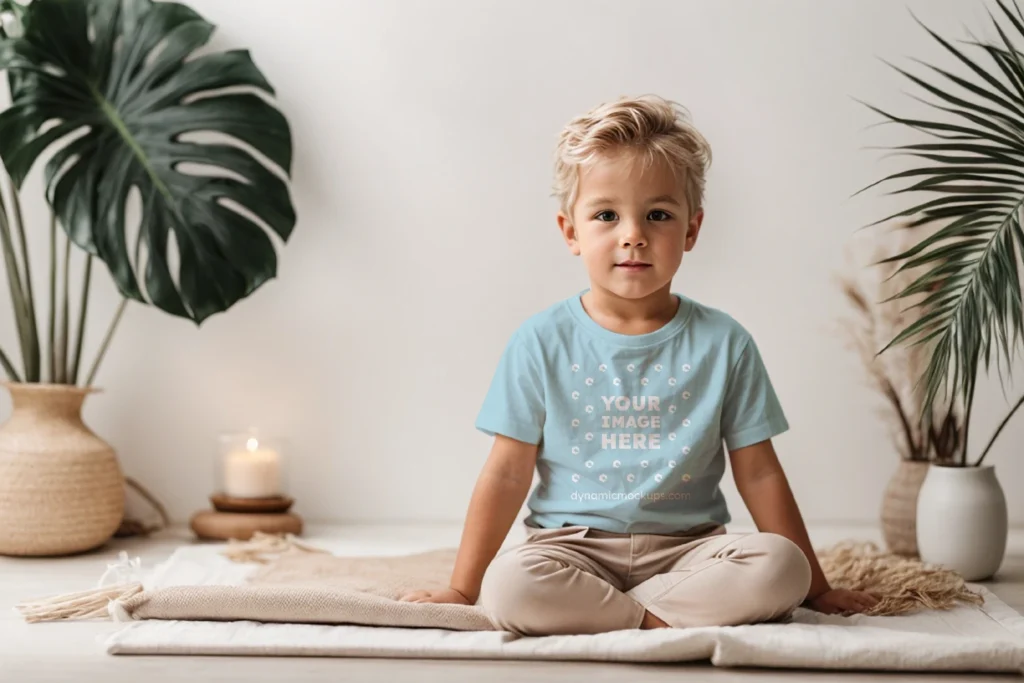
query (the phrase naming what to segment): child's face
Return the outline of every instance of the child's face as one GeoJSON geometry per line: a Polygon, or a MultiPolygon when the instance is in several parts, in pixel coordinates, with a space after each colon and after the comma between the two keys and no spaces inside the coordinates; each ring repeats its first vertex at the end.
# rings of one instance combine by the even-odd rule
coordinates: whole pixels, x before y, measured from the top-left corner
{"type": "Polygon", "coordinates": [[[603,157],[581,171],[577,196],[571,217],[559,211],[558,224],[571,252],[582,257],[594,290],[600,288],[621,298],[640,299],[662,291],[670,291],[672,278],[680,266],[684,253],[694,248],[703,217],[703,210],[690,217],[682,181],[676,180],[668,166],[661,159],[641,174],[641,163],[624,153],[603,157]]]}

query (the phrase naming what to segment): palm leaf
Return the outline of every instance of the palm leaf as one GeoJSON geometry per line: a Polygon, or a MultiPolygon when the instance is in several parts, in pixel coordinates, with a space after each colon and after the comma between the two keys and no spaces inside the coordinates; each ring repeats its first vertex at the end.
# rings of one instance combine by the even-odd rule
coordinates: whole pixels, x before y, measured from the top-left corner
{"type": "MultiPolygon", "coordinates": [[[[882,185],[893,195],[911,193],[920,198],[906,208],[873,224],[909,216],[911,228],[939,223],[942,227],[909,248],[879,262],[901,263],[893,276],[914,268],[919,274],[891,299],[928,293],[917,305],[928,310],[898,333],[879,353],[899,344],[933,344],[933,353],[921,379],[925,395],[921,416],[927,419],[940,392],[962,397],[969,417],[980,362],[984,358],[986,371],[993,352],[1009,366],[1013,350],[1024,334],[1024,304],[1020,288],[1018,259],[1024,251],[1021,211],[1024,206],[1024,60],[997,19],[990,14],[1000,37],[999,42],[972,42],[992,64],[982,62],[925,26],[925,30],[965,69],[963,74],[925,64],[931,74],[927,78],[893,67],[923,91],[926,97],[916,98],[930,106],[936,117],[905,117],[870,107],[889,121],[941,140],[937,142],[917,142],[891,148],[894,153],[911,158],[921,164],[888,175],[861,190],[882,185]]],[[[1002,0],[995,0],[1018,38],[1024,38],[1024,25],[1002,0]]]]}
{"type": "Polygon", "coordinates": [[[272,234],[286,242],[294,226],[295,216],[286,180],[291,170],[292,142],[286,118],[264,98],[275,92],[244,49],[191,57],[208,40],[215,27],[183,4],[145,0],[33,0],[24,13],[24,35],[0,47],[0,69],[7,69],[13,105],[0,114],[0,155],[19,186],[43,151],[53,150],[44,172],[48,199],[69,239],[106,263],[123,295],[198,322],[235,304],[276,275],[277,257],[272,234]],[[138,245],[128,244],[125,204],[133,187],[143,199],[138,245]],[[185,171],[188,163],[214,167],[212,175],[185,171]],[[214,133],[216,140],[202,143],[192,140],[194,133],[214,133]],[[140,245],[140,257],[131,258],[140,245]]]}

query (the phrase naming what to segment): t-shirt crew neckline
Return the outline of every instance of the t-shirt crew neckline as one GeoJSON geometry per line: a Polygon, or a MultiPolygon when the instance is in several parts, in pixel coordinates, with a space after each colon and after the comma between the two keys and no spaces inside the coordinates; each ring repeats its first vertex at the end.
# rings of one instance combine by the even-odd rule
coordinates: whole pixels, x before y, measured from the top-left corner
{"type": "Polygon", "coordinates": [[[585,330],[607,342],[621,346],[634,347],[644,347],[658,344],[671,338],[683,329],[688,321],[691,310],[690,302],[680,294],[672,294],[680,301],[676,312],[672,319],[660,328],[651,332],[637,335],[631,335],[615,332],[604,327],[591,318],[583,306],[581,299],[584,294],[591,290],[587,288],[568,300],[568,306],[571,313],[576,320],[585,330]]]}

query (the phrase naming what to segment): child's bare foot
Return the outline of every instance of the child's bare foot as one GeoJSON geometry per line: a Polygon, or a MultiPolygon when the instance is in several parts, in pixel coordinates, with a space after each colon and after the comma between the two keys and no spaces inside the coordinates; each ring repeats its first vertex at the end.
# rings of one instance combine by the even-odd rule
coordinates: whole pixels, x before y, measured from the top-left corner
{"type": "Polygon", "coordinates": [[[646,611],[640,627],[642,629],[669,628],[668,624],[648,611],[646,611]]]}

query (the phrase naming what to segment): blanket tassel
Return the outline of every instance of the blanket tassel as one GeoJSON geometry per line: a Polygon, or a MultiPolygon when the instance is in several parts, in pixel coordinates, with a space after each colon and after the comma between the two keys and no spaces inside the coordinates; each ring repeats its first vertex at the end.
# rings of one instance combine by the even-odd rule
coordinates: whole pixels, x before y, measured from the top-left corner
{"type": "Polygon", "coordinates": [[[327,551],[305,543],[292,533],[276,534],[257,531],[249,540],[229,539],[227,548],[221,554],[233,562],[265,564],[287,552],[299,551],[313,553],[326,553],[327,551]]]}
{"type": "Polygon", "coordinates": [[[131,583],[60,595],[47,598],[20,603],[15,607],[29,623],[64,620],[105,619],[113,617],[119,621],[127,615],[116,615],[111,609],[118,606],[118,601],[129,598],[143,591],[142,583],[131,583]]]}

